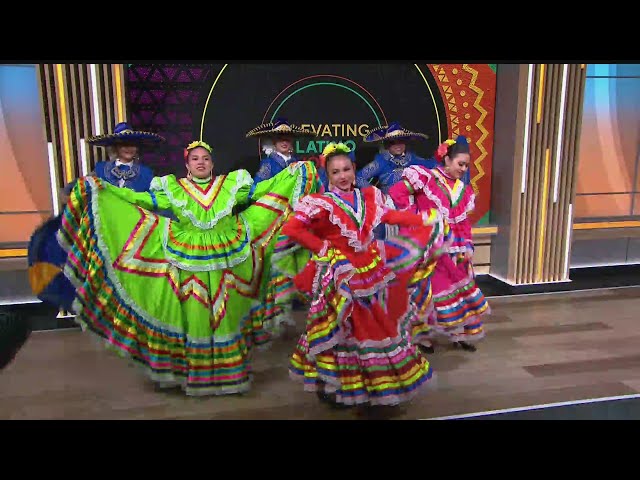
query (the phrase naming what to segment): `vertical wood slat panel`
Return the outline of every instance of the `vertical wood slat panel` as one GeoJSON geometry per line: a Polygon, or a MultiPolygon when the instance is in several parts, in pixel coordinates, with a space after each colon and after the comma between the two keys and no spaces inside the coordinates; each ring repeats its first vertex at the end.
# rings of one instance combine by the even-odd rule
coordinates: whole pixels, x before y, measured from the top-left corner
{"type": "Polygon", "coordinates": [[[535,251],[533,252],[534,266],[529,279],[529,283],[537,283],[542,281],[542,270],[544,263],[545,246],[544,237],[548,215],[548,196],[549,182],[551,173],[550,169],[551,161],[549,144],[551,123],[550,118],[550,111],[552,107],[554,90],[554,65],[548,63],[545,68],[546,73],[545,78],[544,99],[541,120],[539,127],[542,132],[540,148],[542,153],[541,162],[540,180],[537,185],[538,189],[536,199],[536,205],[537,209],[536,214],[537,229],[535,237],[535,251]]]}
{"type": "MultiPolygon", "coordinates": [[[[575,198],[575,190],[577,181],[579,140],[581,132],[585,83],[586,77],[586,69],[581,66],[575,65],[576,77],[573,90],[573,101],[574,109],[572,117],[574,118],[573,125],[570,136],[569,151],[568,155],[571,159],[568,177],[567,201],[569,205],[573,205],[575,198]]],[[[568,237],[569,251],[566,262],[567,268],[564,274],[568,277],[568,267],[569,263],[571,239],[568,237]]],[[[573,235],[573,229],[569,228],[569,237],[573,235]]],[[[573,212],[569,220],[573,226],[573,212]]]]}
{"type": "Polygon", "coordinates": [[[515,281],[520,270],[522,261],[519,253],[523,240],[523,211],[525,207],[523,178],[527,179],[527,167],[529,162],[531,141],[532,95],[534,85],[535,64],[526,64],[526,67],[521,67],[520,74],[518,109],[516,120],[522,115],[520,122],[523,129],[521,138],[516,134],[516,142],[522,142],[520,151],[520,145],[516,145],[514,160],[514,185],[511,200],[511,215],[509,233],[509,252],[506,271],[508,281],[515,281]]]}
{"type": "MultiPolygon", "coordinates": [[[[111,130],[112,126],[111,125],[110,112],[108,108],[106,108],[107,101],[106,100],[106,94],[105,90],[107,87],[104,74],[104,64],[96,64],[96,76],[97,92],[98,94],[97,99],[98,103],[96,105],[100,119],[100,123],[102,127],[102,132],[105,133],[111,130]]],[[[103,149],[99,149],[98,151],[103,151],[103,149]]]]}
{"type": "Polygon", "coordinates": [[[118,123],[126,121],[125,89],[124,74],[124,66],[120,64],[113,64],[112,67],[113,89],[114,95],[114,113],[115,122],[118,123]]]}
{"type": "Polygon", "coordinates": [[[563,97],[564,93],[563,84],[568,80],[564,78],[565,70],[564,64],[559,64],[557,72],[557,110],[556,108],[553,148],[553,178],[551,186],[551,199],[552,215],[548,239],[550,254],[545,274],[546,281],[551,282],[557,281],[556,266],[558,259],[561,255],[561,245],[562,231],[561,227],[563,223],[564,214],[561,201],[562,197],[562,173],[566,163],[564,156],[565,151],[564,144],[566,124],[566,95],[563,102],[563,97]],[[555,198],[556,192],[556,184],[557,186],[557,199],[555,198]]]}
{"type": "Polygon", "coordinates": [[[64,186],[64,162],[61,151],[61,138],[58,120],[57,92],[55,76],[54,72],[55,64],[44,64],[45,74],[45,81],[47,85],[48,101],[48,115],[51,134],[51,141],[53,157],[56,173],[57,190],[54,193],[58,198],[57,191],[64,186]]]}
{"type": "Polygon", "coordinates": [[[553,277],[554,281],[561,281],[566,280],[567,273],[564,270],[566,252],[567,238],[570,234],[567,227],[571,226],[569,215],[569,204],[570,176],[573,172],[573,166],[574,160],[570,154],[571,148],[570,148],[575,129],[574,129],[576,121],[575,114],[575,97],[570,93],[574,91],[576,82],[576,72],[575,65],[568,64],[565,96],[565,122],[562,140],[562,167],[560,177],[560,188],[558,202],[558,207],[560,214],[561,222],[559,222],[558,242],[557,243],[558,255],[554,267],[553,277]]]}
{"type": "Polygon", "coordinates": [[[570,146],[575,124],[574,108],[575,102],[572,93],[575,86],[576,77],[575,72],[575,65],[568,65],[565,94],[565,120],[562,139],[561,165],[559,185],[558,206],[559,211],[558,234],[558,238],[556,244],[557,257],[553,267],[553,281],[560,281],[565,280],[566,275],[564,271],[565,258],[567,235],[567,226],[570,225],[568,216],[569,210],[568,189],[569,191],[569,176],[572,171],[572,167],[573,161],[570,155],[570,146]]]}
{"type": "MultiPolygon", "coordinates": [[[[90,118],[87,128],[87,138],[98,134],[97,126],[95,126],[93,109],[94,109],[92,78],[92,71],[94,67],[90,64],[87,64],[85,71],[85,79],[87,114],[90,118]]],[[[95,147],[87,144],[87,153],[90,160],[88,164],[93,171],[98,160],[95,147]]]]}
{"type": "MultiPolygon", "coordinates": [[[[89,137],[103,133],[102,126],[98,131],[98,124],[96,126],[94,109],[95,108],[94,96],[97,96],[97,92],[94,94],[93,81],[93,73],[96,67],[91,64],[87,64],[86,72],[87,78],[86,77],[88,110],[87,112],[91,119],[88,134],[89,137]]],[[[100,157],[97,155],[96,148],[88,144],[87,145],[88,153],[91,160],[90,165],[92,171],[100,157]]]]}
{"type": "MultiPolygon", "coordinates": [[[[577,87],[574,92],[576,99],[576,118],[575,133],[573,136],[572,150],[571,154],[574,160],[573,165],[574,170],[577,169],[576,163],[579,157],[579,139],[582,125],[584,102],[584,94],[586,86],[586,66],[580,66],[578,78],[579,78],[577,87]]],[[[571,178],[572,182],[570,193],[570,199],[572,203],[574,202],[577,182],[577,175],[573,174],[571,178]]]]}
{"type": "MultiPolygon", "coordinates": [[[[573,206],[575,199],[575,193],[577,181],[577,173],[579,157],[579,140],[581,133],[584,103],[584,94],[586,86],[586,66],[582,65],[574,65],[576,75],[576,79],[573,91],[573,97],[574,111],[572,116],[573,120],[573,127],[570,138],[568,158],[570,158],[570,172],[568,173],[567,204],[573,206]]],[[[566,252],[565,261],[563,265],[563,276],[569,277],[569,270],[573,229],[567,227],[568,235],[567,241],[570,248],[565,248],[566,252]]],[[[572,208],[571,215],[567,220],[572,227],[574,217],[572,208]]]]}
{"type": "Polygon", "coordinates": [[[556,169],[556,149],[557,145],[560,115],[561,85],[562,65],[555,64],[551,67],[552,85],[549,94],[549,105],[546,112],[547,116],[547,143],[549,151],[548,180],[546,188],[543,198],[546,202],[544,206],[544,211],[546,214],[543,225],[545,230],[539,235],[543,245],[540,250],[542,253],[542,267],[538,277],[542,281],[550,281],[549,270],[555,256],[554,240],[554,236],[552,236],[555,232],[557,214],[556,204],[554,204],[554,193],[556,169]]]}
{"type": "Polygon", "coordinates": [[[553,87],[549,93],[550,97],[549,102],[549,115],[547,119],[547,146],[549,150],[549,177],[547,183],[545,195],[546,204],[545,207],[547,214],[545,220],[545,227],[542,250],[543,254],[543,260],[542,269],[540,273],[540,281],[545,282],[551,281],[549,274],[549,269],[554,257],[556,230],[554,230],[556,213],[556,204],[554,204],[554,193],[556,169],[556,148],[558,140],[558,131],[560,124],[560,93],[562,85],[561,81],[562,71],[562,65],[556,64],[551,66],[552,72],[552,81],[553,87]]]}
{"type": "MultiPolygon", "coordinates": [[[[52,146],[57,186],[54,194],[57,199],[57,189],[62,187],[69,181],[81,175],[82,141],[96,134],[102,134],[112,131],[118,117],[117,108],[121,109],[119,115],[126,119],[126,103],[124,99],[124,68],[120,66],[114,69],[118,73],[114,81],[113,65],[95,65],[96,80],[92,81],[92,64],[40,64],[38,69],[45,122],[44,129],[47,140],[52,146]],[[113,90],[117,85],[120,90],[120,97],[113,90]],[[96,116],[100,123],[98,131],[96,123],[96,116]]],[[[89,172],[94,168],[96,160],[105,158],[104,149],[85,145],[89,172]]]]}
{"type": "MultiPolygon", "coordinates": [[[[88,68],[90,101],[90,111],[92,118],[92,131],[91,136],[104,134],[110,128],[105,124],[104,113],[101,107],[102,89],[102,85],[100,73],[100,64],[89,64],[88,68]]],[[[104,149],[95,146],[91,146],[91,155],[93,159],[92,169],[96,163],[104,158],[104,149]]]]}
{"type": "Polygon", "coordinates": [[[530,204],[529,198],[530,192],[531,179],[535,160],[535,139],[536,131],[535,127],[537,88],[537,67],[534,63],[533,68],[531,92],[530,109],[528,120],[530,122],[527,165],[526,176],[524,182],[524,191],[521,195],[522,198],[521,207],[518,213],[520,220],[518,236],[518,247],[515,255],[518,259],[514,279],[516,283],[521,283],[526,267],[526,254],[528,242],[528,227],[527,223],[530,204]]]}
{"type": "Polygon", "coordinates": [[[130,121],[128,114],[128,85],[127,81],[128,75],[128,64],[122,64],[121,67],[122,98],[122,104],[124,119],[123,121],[130,121]]]}
{"type": "Polygon", "coordinates": [[[557,202],[554,203],[554,231],[551,240],[554,253],[552,261],[550,264],[548,274],[548,281],[556,282],[562,280],[560,272],[560,267],[563,257],[566,215],[565,196],[566,172],[568,167],[566,154],[567,152],[567,132],[570,124],[568,95],[567,95],[571,80],[571,69],[569,65],[566,72],[566,78],[564,78],[564,73],[565,65],[560,65],[561,69],[559,73],[560,82],[559,85],[559,105],[556,144],[554,148],[558,149],[558,136],[559,138],[560,158],[557,177],[558,183],[558,195],[557,202]],[[562,118],[560,109],[563,109],[564,115],[563,125],[559,125],[562,118]],[[561,103],[564,95],[564,105],[561,103]],[[563,82],[566,86],[563,90],[563,82]]]}
{"type": "MultiPolygon", "coordinates": [[[[95,86],[94,107],[96,119],[98,120],[100,128],[100,134],[104,134],[112,130],[108,121],[106,109],[104,107],[104,89],[106,88],[104,82],[104,77],[102,73],[102,64],[95,64],[94,70],[95,80],[95,86]]],[[[104,148],[96,147],[92,147],[97,161],[106,160],[106,152],[104,148]]]]}
{"type": "Polygon", "coordinates": [[[537,141],[536,176],[532,189],[532,206],[530,222],[533,227],[530,233],[530,246],[528,254],[529,260],[529,267],[525,281],[527,283],[535,283],[538,270],[538,254],[540,246],[539,241],[542,224],[541,221],[542,205],[541,198],[544,188],[546,160],[547,156],[546,147],[546,132],[548,123],[545,113],[549,103],[550,81],[550,65],[543,63],[540,67],[540,81],[538,87],[540,97],[538,98],[536,124],[537,134],[536,143],[537,141]]]}
{"type": "Polygon", "coordinates": [[[572,186],[575,182],[577,156],[575,154],[575,149],[580,133],[580,128],[583,98],[581,69],[579,65],[568,65],[567,70],[568,77],[566,91],[565,120],[562,139],[563,145],[561,160],[560,185],[558,204],[562,221],[558,225],[558,235],[554,238],[555,246],[558,256],[554,271],[549,274],[549,281],[563,281],[568,280],[568,258],[570,251],[567,247],[571,242],[572,213],[570,209],[573,201],[572,186]]]}
{"type": "Polygon", "coordinates": [[[526,220],[528,241],[527,240],[526,260],[526,268],[521,279],[521,283],[532,283],[534,280],[537,256],[537,241],[539,226],[540,189],[544,174],[544,160],[545,156],[544,147],[544,108],[546,98],[548,69],[546,64],[539,64],[537,70],[536,97],[535,102],[536,110],[534,127],[535,131],[534,146],[534,155],[531,168],[532,174],[527,187],[529,191],[527,200],[529,204],[528,216],[526,220]]]}
{"type": "Polygon", "coordinates": [[[38,75],[38,86],[43,110],[44,122],[43,126],[45,135],[45,140],[50,143],[52,139],[52,134],[50,122],[50,113],[49,108],[50,102],[49,98],[50,94],[50,85],[47,78],[46,68],[46,64],[39,64],[37,69],[38,75]]]}
{"type": "Polygon", "coordinates": [[[522,252],[525,248],[526,210],[528,205],[527,198],[527,182],[531,174],[530,169],[533,154],[532,150],[534,130],[532,120],[535,114],[535,109],[533,108],[535,96],[535,63],[529,67],[533,72],[527,70],[527,87],[529,83],[529,76],[531,76],[531,96],[529,99],[529,87],[525,92],[526,97],[524,109],[525,113],[524,128],[528,128],[528,137],[526,132],[522,135],[526,139],[526,145],[523,145],[523,150],[527,148],[527,153],[526,157],[523,156],[521,169],[526,171],[520,173],[524,176],[524,191],[520,195],[521,201],[515,215],[517,222],[511,222],[517,230],[515,246],[511,251],[514,258],[512,280],[518,283],[521,277],[521,273],[523,269],[523,257],[522,252]]]}
{"type": "Polygon", "coordinates": [[[80,137],[84,143],[83,147],[85,151],[88,172],[92,171],[94,167],[93,158],[93,149],[85,141],[92,136],[91,100],[90,99],[91,93],[89,89],[90,75],[88,64],[80,64],[78,70],[78,87],[79,103],[82,120],[82,128],[80,133],[80,137]]]}
{"type": "Polygon", "coordinates": [[[113,85],[111,77],[111,64],[101,64],[103,87],[102,89],[103,97],[101,108],[105,113],[106,118],[105,131],[112,131],[116,123],[114,114],[113,85]]]}
{"type": "Polygon", "coordinates": [[[530,253],[531,231],[534,228],[531,222],[531,218],[533,194],[533,190],[535,184],[538,153],[538,144],[537,140],[538,132],[537,124],[538,100],[540,93],[540,84],[541,66],[536,64],[533,79],[530,119],[531,125],[529,155],[527,174],[525,181],[525,192],[523,196],[523,207],[520,213],[522,219],[520,232],[521,240],[519,251],[517,253],[519,257],[519,270],[516,275],[516,283],[526,283],[530,267],[531,257],[530,253]]]}
{"type": "Polygon", "coordinates": [[[562,159],[562,149],[558,160],[558,146],[562,144],[564,136],[562,133],[563,127],[560,122],[567,122],[563,117],[563,110],[566,111],[566,98],[563,106],[563,99],[564,65],[560,64],[556,66],[556,84],[555,91],[557,92],[554,113],[552,152],[552,176],[550,184],[549,200],[550,214],[546,237],[546,242],[548,254],[545,257],[544,273],[543,278],[547,281],[555,281],[555,264],[559,255],[558,247],[560,230],[559,227],[562,223],[562,213],[559,207],[560,197],[560,185],[561,173],[565,162],[562,159]],[[557,202],[555,197],[556,191],[556,184],[558,188],[558,195],[557,202]]]}
{"type": "Polygon", "coordinates": [[[69,121],[69,107],[67,95],[67,81],[66,66],[63,64],[53,64],[56,88],[57,106],[56,115],[59,128],[60,142],[60,153],[63,160],[62,162],[64,174],[63,185],[71,182],[76,176],[73,168],[71,135],[69,121]]]}
{"type": "Polygon", "coordinates": [[[573,147],[580,132],[576,127],[578,106],[582,101],[582,96],[576,96],[576,90],[579,86],[578,65],[567,65],[567,72],[565,114],[565,121],[562,136],[562,144],[561,167],[559,181],[559,191],[557,207],[560,211],[561,222],[558,222],[557,233],[555,240],[555,246],[557,253],[557,258],[549,281],[566,281],[568,273],[565,267],[568,263],[569,252],[567,248],[571,236],[572,216],[569,215],[572,201],[570,192],[573,176],[576,171],[575,164],[576,158],[572,155],[573,147]]]}
{"type": "Polygon", "coordinates": [[[532,89],[531,122],[528,149],[529,154],[524,193],[520,195],[521,204],[514,214],[518,221],[513,268],[509,275],[517,284],[562,281],[567,280],[568,251],[567,246],[571,236],[572,216],[570,210],[575,195],[577,150],[582,115],[585,71],[580,65],[566,65],[562,64],[552,65],[536,65],[532,89]],[[554,198],[557,177],[557,199],[554,198]]]}
{"type": "Polygon", "coordinates": [[[83,121],[81,108],[78,82],[79,80],[79,64],[68,65],[67,71],[69,78],[67,85],[68,96],[69,100],[70,124],[72,128],[71,140],[72,140],[74,160],[74,169],[76,177],[82,176],[82,162],[81,145],[83,137],[82,130],[83,121]]]}
{"type": "Polygon", "coordinates": [[[50,69],[48,64],[40,64],[38,68],[39,86],[42,101],[41,105],[44,110],[44,124],[45,138],[47,142],[47,153],[48,167],[50,174],[54,177],[51,181],[52,195],[52,211],[57,212],[59,201],[59,193],[61,173],[62,173],[55,156],[55,148],[52,148],[51,155],[49,151],[49,144],[54,145],[55,141],[55,134],[52,115],[52,97],[56,93],[52,91],[53,85],[50,76],[50,69]],[[53,156],[53,161],[49,161],[49,156],[53,156]]]}

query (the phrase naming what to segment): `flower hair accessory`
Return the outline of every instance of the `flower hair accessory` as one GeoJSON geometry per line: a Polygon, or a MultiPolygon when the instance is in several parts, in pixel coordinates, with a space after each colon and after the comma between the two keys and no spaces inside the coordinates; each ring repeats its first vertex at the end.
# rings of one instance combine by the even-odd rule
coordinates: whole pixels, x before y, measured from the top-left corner
{"type": "Polygon", "coordinates": [[[189,151],[194,149],[198,147],[201,147],[205,149],[210,153],[212,153],[212,148],[206,142],[200,141],[194,141],[187,145],[187,146],[184,150],[184,156],[185,160],[187,159],[189,151]]]}
{"type": "Polygon", "coordinates": [[[191,150],[197,147],[202,147],[206,149],[210,153],[212,152],[212,148],[206,142],[200,141],[192,141],[186,148],[187,150],[191,150]]]}
{"type": "Polygon", "coordinates": [[[323,150],[322,155],[325,157],[331,154],[347,154],[351,153],[351,149],[343,143],[339,143],[331,142],[323,150]]]}
{"type": "Polygon", "coordinates": [[[456,144],[456,140],[450,139],[448,139],[438,146],[435,156],[438,161],[442,161],[442,160],[447,153],[450,146],[456,144]]]}

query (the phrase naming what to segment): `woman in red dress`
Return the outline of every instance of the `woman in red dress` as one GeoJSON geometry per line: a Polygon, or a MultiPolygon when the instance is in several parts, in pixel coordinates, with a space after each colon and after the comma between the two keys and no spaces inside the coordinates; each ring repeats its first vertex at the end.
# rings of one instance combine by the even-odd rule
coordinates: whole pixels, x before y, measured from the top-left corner
{"type": "Polygon", "coordinates": [[[445,247],[446,253],[438,258],[433,275],[422,281],[414,292],[413,299],[421,313],[421,319],[413,327],[413,342],[426,347],[426,352],[433,353],[431,338],[438,334],[446,336],[455,346],[473,352],[477,348],[471,343],[484,337],[482,316],[489,313],[489,306],[484,296],[475,284],[472,261],[474,248],[469,215],[474,208],[475,196],[471,185],[466,185],[461,179],[469,167],[470,157],[469,145],[465,137],[459,135],[456,140],[448,140],[439,147],[435,156],[442,164],[432,170],[419,166],[410,166],[403,171],[403,180],[395,184],[388,192],[397,208],[415,212],[429,211],[435,207],[450,227],[452,239],[445,247]],[[429,303],[417,299],[428,299],[429,303]]]}
{"type": "Polygon", "coordinates": [[[301,337],[291,359],[290,372],[292,377],[304,380],[305,390],[317,392],[320,399],[338,405],[395,405],[412,397],[432,376],[432,370],[428,362],[411,343],[409,325],[412,314],[409,285],[429,272],[428,264],[438,252],[443,240],[443,223],[435,210],[418,214],[390,210],[385,205],[381,191],[374,187],[356,188],[354,164],[345,145],[331,143],[325,149],[326,169],[330,185],[329,192],[305,196],[295,208],[295,215],[283,226],[283,233],[312,252],[312,258],[302,272],[293,278],[297,289],[307,295],[311,301],[305,333],[301,337]],[[407,227],[403,238],[390,238],[383,242],[374,239],[373,231],[381,222],[407,227]]]}

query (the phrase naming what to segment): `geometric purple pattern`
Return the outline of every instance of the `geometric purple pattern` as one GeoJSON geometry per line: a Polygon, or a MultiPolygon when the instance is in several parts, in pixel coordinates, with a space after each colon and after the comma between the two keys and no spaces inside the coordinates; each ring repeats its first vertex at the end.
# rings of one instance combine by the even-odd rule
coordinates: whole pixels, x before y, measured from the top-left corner
{"type": "Polygon", "coordinates": [[[152,168],[156,176],[172,173],[181,175],[185,172],[183,150],[190,141],[195,140],[200,126],[193,123],[200,115],[195,115],[196,111],[207,99],[201,98],[208,93],[202,91],[202,84],[206,84],[215,66],[210,64],[129,64],[126,73],[127,90],[128,120],[134,129],[149,131],[162,135],[167,141],[160,146],[144,152],[141,156],[142,162],[152,168]]]}

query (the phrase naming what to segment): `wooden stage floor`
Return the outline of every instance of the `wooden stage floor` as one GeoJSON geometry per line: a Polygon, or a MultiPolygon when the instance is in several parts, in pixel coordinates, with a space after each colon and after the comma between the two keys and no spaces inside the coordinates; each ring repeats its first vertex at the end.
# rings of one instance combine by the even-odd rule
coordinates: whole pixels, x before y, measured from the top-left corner
{"type": "MultiPolygon", "coordinates": [[[[255,377],[252,390],[249,394],[217,397],[190,398],[177,391],[156,391],[152,383],[126,361],[106,351],[88,335],[74,329],[35,332],[13,363],[0,373],[0,419],[351,419],[380,418],[413,420],[453,416],[494,410],[640,393],[640,286],[615,289],[553,294],[490,298],[493,315],[487,318],[487,336],[474,354],[439,346],[429,358],[436,373],[436,380],[411,403],[373,415],[354,410],[334,410],[318,402],[315,395],[303,391],[300,385],[289,379],[287,369],[288,357],[296,341],[295,332],[277,341],[267,350],[254,352],[255,377]]],[[[301,325],[303,313],[298,313],[301,325]]]]}

